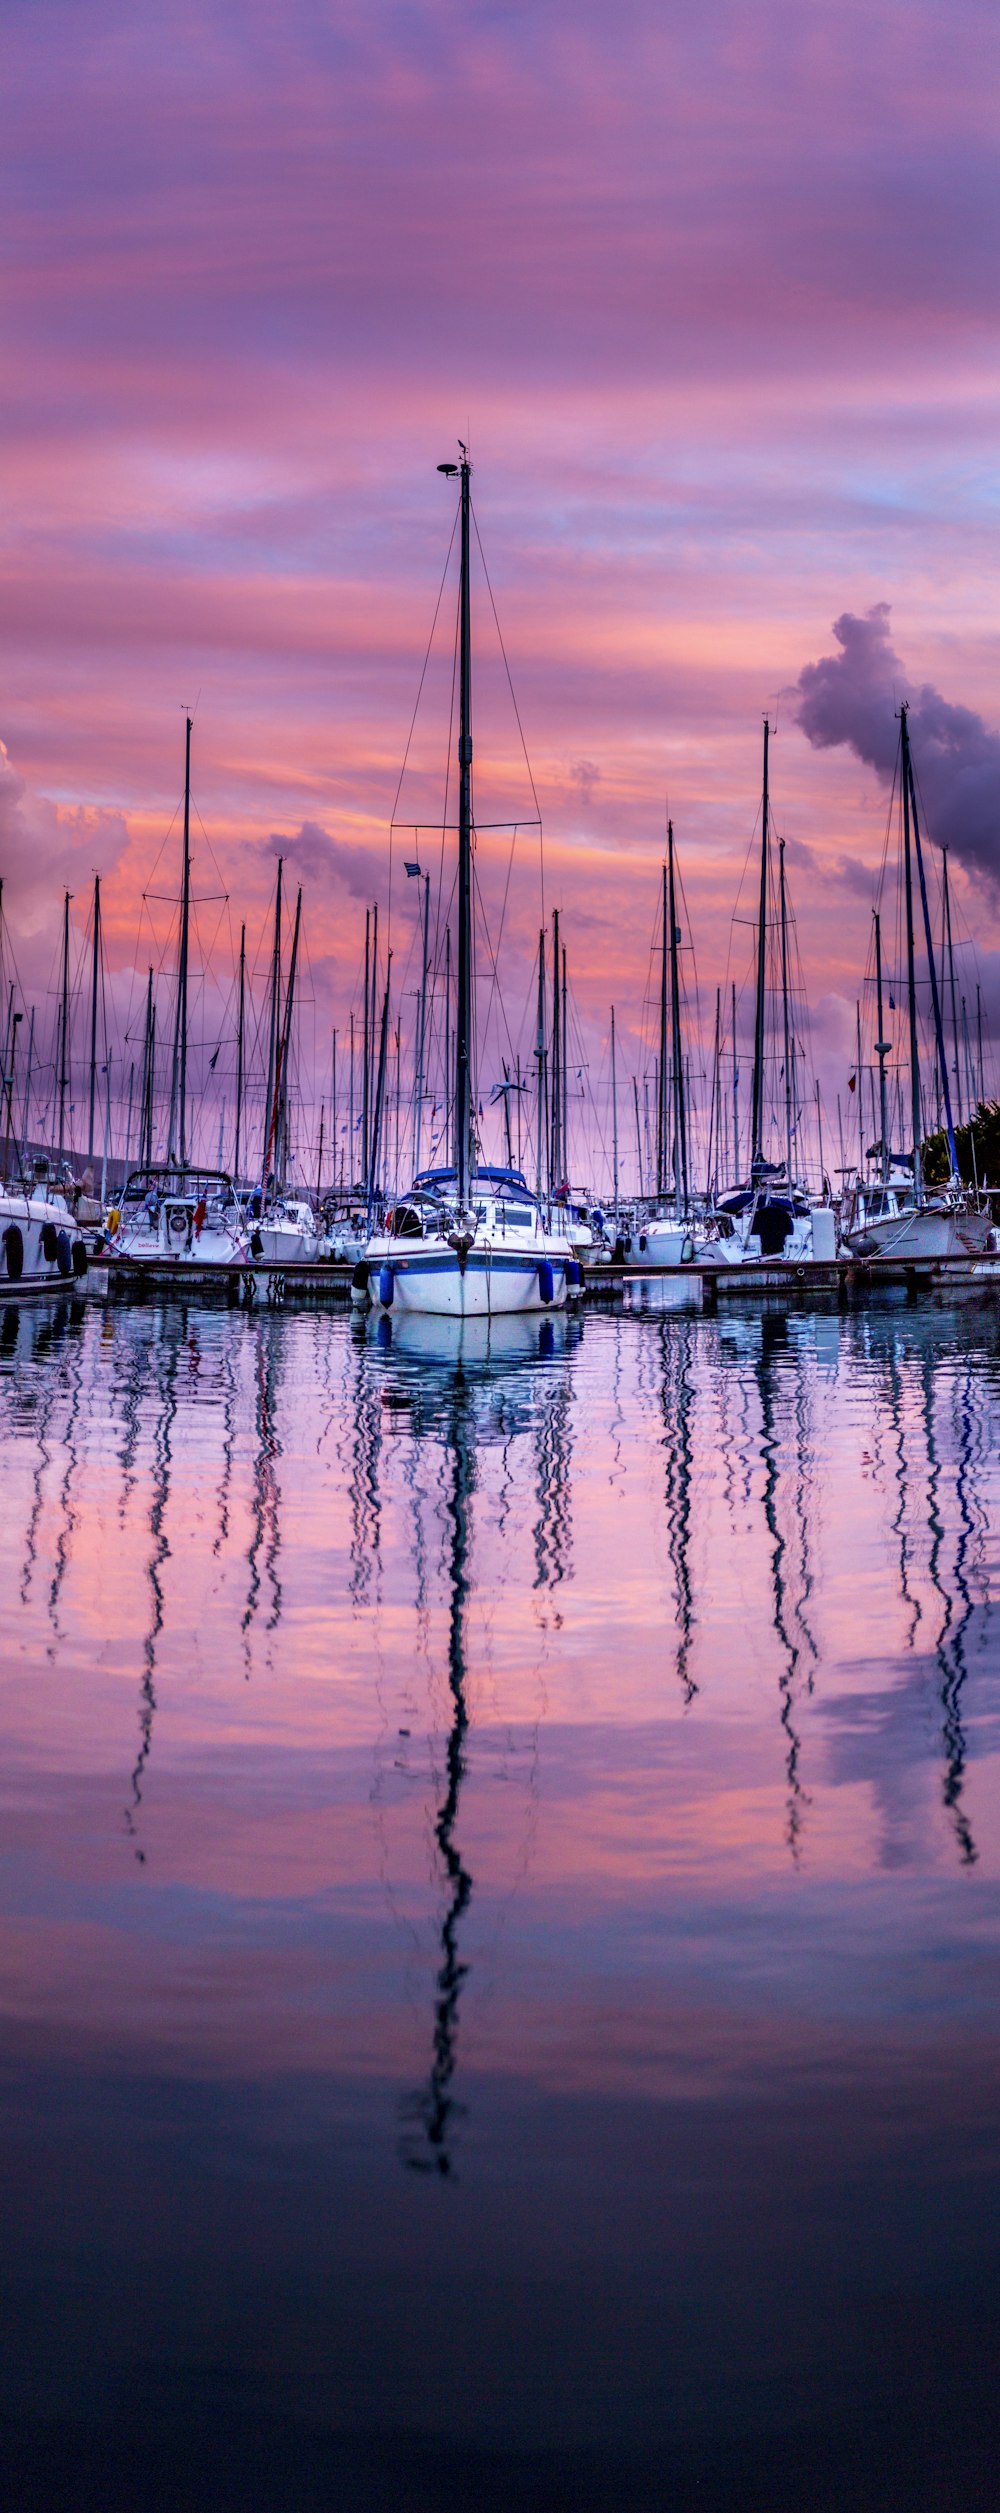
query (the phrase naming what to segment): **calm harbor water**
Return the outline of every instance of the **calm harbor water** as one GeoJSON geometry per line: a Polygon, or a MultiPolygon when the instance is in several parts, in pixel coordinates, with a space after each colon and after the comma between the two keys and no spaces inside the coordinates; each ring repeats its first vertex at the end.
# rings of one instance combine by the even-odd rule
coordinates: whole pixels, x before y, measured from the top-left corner
{"type": "Polygon", "coordinates": [[[0,1309],[0,1574],[2,1578],[2,2417],[5,2500],[20,2507],[400,2507],[965,2508],[995,2503],[1000,2240],[1000,1565],[1000,1325],[992,1308],[829,1317],[546,1320],[461,1343],[431,1323],[388,1337],[328,1315],[30,1304],[0,1309]]]}

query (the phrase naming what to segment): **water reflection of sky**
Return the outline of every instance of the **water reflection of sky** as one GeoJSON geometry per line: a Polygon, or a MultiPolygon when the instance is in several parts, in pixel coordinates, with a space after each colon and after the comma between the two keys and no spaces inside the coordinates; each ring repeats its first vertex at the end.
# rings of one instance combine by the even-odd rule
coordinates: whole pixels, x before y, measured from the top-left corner
{"type": "Polygon", "coordinates": [[[18,2327],[0,2398],[39,2468],[70,2415],[117,2429],[130,2382],[182,2458],[199,2401],[248,2432],[247,2396],[304,2453],[302,2420],[364,2500],[436,2504],[464,2454],[492,2454],[508,2500],[549,2501],[517,2455],[565,2454],[572,2501],[613,2501],[601,2453],[630,2453],[636,2502],[669,2436],[703,2501],[737,2502],[725,2435],[778,2503],[774,2438],[819,2421],[831,2470],[864,2398],[873,2433],[898,2407],[911,2502],[922,2502],[921,2417],[951,2418],[955,2471],[979,2450],[977,2367],[994,2318],[997,2059],[996,1550],[1000,1378],[991,1312],[523,1323],[490,1343],[418,1324],[388,1337],[335,1318],[63,1305],[0,1312],[0,1570],[5,1595],[3,1941],[6,2318],[18,2327]],[[954,2335],[925,2367],[940,2313],[954,2335]],[[959,2398],[946,2391],[961,2329],[959,2398]]]}

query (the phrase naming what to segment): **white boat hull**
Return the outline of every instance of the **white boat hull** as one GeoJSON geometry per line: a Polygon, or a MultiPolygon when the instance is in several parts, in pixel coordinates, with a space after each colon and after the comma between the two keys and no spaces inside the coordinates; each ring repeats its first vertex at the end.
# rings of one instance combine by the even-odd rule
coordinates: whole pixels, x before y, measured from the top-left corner
{"type": "Polygon", "coordinates": [[[85,1238],[68,1209],[45,1198],[21,1196],[0,1192],[0,1292],[21,1295],[37,1291],[86,1288],[87,1254],[85,1238]],[[54,1252],[47,1257],[45,1250],[46,1240],[54,1252]]]}
{"type": "Polygon", "coordinates": [[[989,1216],[924,1208],[874,1222],[847,1234],[846,1243],[853,1255],[868,1259],[892,1259],[903,1261],[981,1254],[987,1244],[991,1225],[989,1216]]]}
{"type": "Polygon", "coordinates": [[[690,1227],[683,1222],[653,1221],[630,1234],[624,1246],[628,1263],[641,1264],[644,1269],[673,1268],[692,1261],[694,1254],[694,1245],[690,1227]]]}
{"type": "Polygon", "coordinates": [[[564,1307],[567,1296],[566,1264],[568,1252],[517,1253],[473,1246],[461,1266],[457,1252],[441,1247],[404,1253],[395,1247],[382,1253],[376,1248],[369,1249],[369,1292],[374,1303],[399,1313],[461,1319],[526,1315],[564,1307]],[[385,1299],[386,1277],[391,1275],[391,1296],[385,1299]],[[547,1267],[551,1276],[551,1296],[544,1296],[548,1286],[547,1267]]]}

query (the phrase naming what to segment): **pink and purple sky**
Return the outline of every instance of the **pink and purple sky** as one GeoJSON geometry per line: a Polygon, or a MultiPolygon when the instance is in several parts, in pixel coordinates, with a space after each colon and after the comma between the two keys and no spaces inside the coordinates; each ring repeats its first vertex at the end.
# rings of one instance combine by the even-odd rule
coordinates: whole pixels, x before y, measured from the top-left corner
{"type": "MultiPolygon", "coordinates": [[[[849,0],[833,8],[548,0],[359,6],[348,0],[180,4],[165,20],[133,0],[4,7],[4,281],[0,866],[18,959],[44,983],[56,950],[59,892],[105,870],[109,944],[121,972],[135,962],[139,900],[179,799],[183,703],[196,703],[196,804],[238,916],[262,923],[280,837],[305,869],[310,965],[320,1022],[347,1018],[366,898],[385,893],[387,830],[452,515],[434,466],[469,436],[477,507],[546,826],[546,903],[563,908],[582,1032],[598,1058],[613,995],[626,1028],[640,1019],[667,799],[678,831],[703,996],[726,975],[732,909],[757,810],[761,714],[777,712],[772,801],[788,857],[817,1047],[830,1087],[847,1064],[887,809],[880,722],[908,692],[938,762],[928,801],[952,843],[960,929],[975,932],[990,993],[1000,879],[997,526],[1000,35],[982,0],[849,0]],[[835,655],[841,677],[806,694],[808,732],[796,720],[803,667],[835,655]]],[[[513,727],[492,704],[488,662],[477,729],[481,818],[527,808],[513,727]]],[[[538,882],[531,872],[511,911],[513,994],[527,997],[538,882]]]]}

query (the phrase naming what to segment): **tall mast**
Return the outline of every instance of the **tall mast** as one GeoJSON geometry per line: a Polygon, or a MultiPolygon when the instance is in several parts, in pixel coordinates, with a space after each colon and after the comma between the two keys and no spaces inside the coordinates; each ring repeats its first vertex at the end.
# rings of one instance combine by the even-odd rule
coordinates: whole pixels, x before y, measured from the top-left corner
{"type": "Polygon", "coordinates": [[[739,1181],[739,1129],[738,1090],[739,1074],[736,1025],[736,995],[735,980],[731,984],[732,1086],[732,1135],[733,1153],[732,1174],[734,1186],[739,1181]]]}
{"type": "Polygon", "coordinates": [[[236,1101],[234,1148],[234,1179],[238,1185],[240,1165],[244,1077],[245,1022],[245,941],[246,927],[245,922],[241,924],[241,935],[239,965],[236,1101]]]}
{"type": "Polygon", "coordinates": [[[876,966],[877,1014],[877,1033],[875,1051],[879,1061],[879,1101],[882,1181],[888,1178],[889,1160],[887,1098],[885,1059],[889,1052],[891,1043],[886,1040],[883,1033],[883,988],[881,942],[881,922],[879,912],[874,910],[876,966]]]}
{"type": "Polygon", "coordinates": [[[26,1159],[30,1143],[30,1106],[32,1075],[34,1056],[35,1008],[33,1004],[30,1008],[26,1074],[23,1101],[21,1136],[26,1159]]]}
{"type": "Polygon", "coordinates": [[[171,1075],[170,1114],[168,1132],[168,1161],[178,1158],[182,1166],[187,1159],[186,1137],[187,1027],[190,894],[190,769],[192,720],[185,712],[185,780],[184,795],[182,888],[177,993],[171,1075]],[[178,1121],[175,1143],[175,1114],[178,1121]]]}
{"type": "Polygon", "coordinates": [[[927,959],[936,1050],[952,1173],[956,1178],[959,1173],[948,1073],[926,878],[920,834],[916,788],[907,734],[906,751],[914,851],[919,883],[927,959]]]}
{"type": "Polygon", "coordinates": [[[349,1094],[349,1192],[353,1190],[355,1182],[355,1150],[354,1141],[355,1121],[354,1117],[355,1097],[355,1017],[352,1009],[350,1016],[349,1094]]]}
{"type": "Polygon", "coordinates": [[[153,970],[151,965],[148,969],[140,1108],[139,1164],[151,1165],[152,1157],[151,1145],[152,1127],[153,1071],[153,970]]]}
{"type": "Polygon", "coordinates": [[[382,1120],[384,1104],[387,1042],[389,1012],[392,950],[387,953],[387,976],[382,1008],[380,1038],[374,1098],[370,1161],[367,1183],[367,1197],[369,1220],[372,1214],[376,1194],[382,1120]]]}
{"type": "Polygon", "coordinates": [[[611,1068],[612,1104],[613,1173],[614,1207],[617,1226],[619,1198],[619,1171],[617,1105],[616,1061],[615,1009],[612,1004],[611,1011],[611,1068]]]}
{"type": "Polygon", "coordinates": [[[913,1146],[913,1170],[915,1202],[919,1205],[923,1203],[923,1186],[921,1144],[922,1131],[916,993],[910,820],[910,787],[907,707],[904,701],[900,709],[901,737],[901,766],[904,848],[904,874],[911,1089],[911,1115],[913,1146]]]}
{"type": "Polygon", "coordinates": [[[376,1051],[377,1005],[376,999],[378,952],[378,907],[375,901],[372,908],[371,979],[370,992],[370,1039],[368,1049],[368,1073],[369,1151],[371,1147],[371,1136],[374,1119],[374,1097],[376,1077],[376,1051]]]}
{"type": "Polygon", "coordinates": [[[561,1085],[559,910],[553,910],[552,967],[552,1041],[550,1087],[551,1122],[550,1126],[549,1193],[557,1191],[562,1179],[561,1123],[562,1094],[561,1085]]]}
{"type": "Polygon", "coordinates": [[[472,809],[470,518],[470,465],[464,445],[460,467],[461,499],[459,804],[458,921],[458,951],[455,1062],[455,1157],[457,1198],[460,1207],[467,1203],[471,1157],[472,891],[471,849],[472,809]]]}
{"type": "Polygon", "coordinates": [[[94,1157],[95,1110],[97,1065],[97,1029],[101,939],[100,876],[95,874],[94,889],[92,976],[91,1000],[88,1147],[88,1160],[92,1161],[94,1157]]]}
{"type": "Polygon", "coordinates": [[[760,881],[757,947],[755,1029],[752,1093],[751,1174],[762,1159],[763,1143],[763,1108],[768,870],[769,816],[769,719],[765,716],[763,730],[763,771],[760,881]]]}
{"type": "Polygon", "coordinates": [[[69,911],[71,895],[67,889],[64,894],[62,968],[59,1029],[58,1082],[59,1092],[58,1157],[61,1165],[65,1152],[65,1127],[67,1095],[69,1084],[69,911]]]}
{"type": "Polygon", "coordinates": [[[264,1138],[262,1172],[262,1194],[266,1194],[275,1090],[276,1085],[280,1030],[281,935],[283,858],[278,857],[269,1013],[269,1032],[267,1078],[264,1119],[264,1138]]]}
{"type": "MultiPolygon", "coordinates": [[[[662,869],[662,938],[659,1025],[659,1059],[657,1105],[657,1165],[656,1188],[658,1198],[665,1194],[667,1161],[667,1053],[668,933],[668,874],[666,862],[662,869]]],[[[668,848],[670,844],[670,825],[668,820],[668,848]]]]}
{"type": "Polygon", "coordinates": [[[418,1016],[417,1065],[414,1124],[414,1171],[419,1174],[421,1157],[422,1112],[425,1084],[425,1054],[428,971],[429,907],[430,875],[423,875],[422,949],[421,980],[418,1016]]]}
{"type": "Polygon", "coordinates": [[[300,884],[297,895],[288,983],[275,1079],[272,1133],[275,1179],[278,1186],[285,1184],[288,1149],[287,1138],[288,1082],[297,959],[301,917],[302,889],[300,884]]]}
{"type": "Polygon", "coordinates": [[[713,1177],[718,1171],[721,1128],[721,988],[716,988],[713,1064],[713,1079],[710,1109],[709,1138],[706,1183],[706,1192],[710,1198],[713,1194],[713,1177]]]}
{"type": "Polygon", "coordinates": [[[445,936],[445,1007],[444,1040],[444,1117],[443,1140],[446,1160],[453,1151],[452,1132],[454,1105],[452,1086],[451,1023],[451,932],[448,924],[445,936]]]}
{"type": "Polygon", "coordinates": [[[565,944],[562,948],[562,1011],[561,1030],[562,1088],[561,1145],[564,1180],[568,1187],[570,1181],[570,1167],[568,1155],[568,1056],[567,1033],[567,956],[565,944]]]}
{"type": "Polygon", "coordinates": [[[956,1087],[956,1116],[960,1126],[963,1121],[962,1092],[959,1053],[959,1031],[957,1010],[948,866],[948,850],[945,846],[942,850],[943,870],[943,908],[944,940],[947,959],[953,1038],[953,1065],[956,1087]]]}
{"type": "Polygon", "coordinates": [[[362,1172],[367,1183],[369,1160],[369,1056],[370,1006],[374,991],[370,970],[371,928],[371,909],[366,909],[364,987],[361,1135],[362,1172]]]}
{"type": "Polygon", "coordinates": [[[545,1005],[545,933],[543,928],[539,931],[537,1016],[536,1029],[537,1095],[536,1179],[536,1196],[541,1199],[542,1187],[543,1147],[546,1141],[547,1125],[545,1005]]]}
{"type": "Polygon", "coordinates": [[[858,1132],[858,1172],[860,1181],[865,1165],[864,1152],[864,1072],[862,1059],[861,1015],[860,1000],[856,998],[856,1065],[858,1132]]]}
{"type": "Polygon", "coordinates": [[[686,1209],[688,1200],[688,1175],[686,1105],[681,1033],[674,844],[672,822],[668,820],[668,890],[666,903],[669,911],[670,935],[671,1013],[673,1073],[674,1170],[675,1210],[678,1219],[686,1209]]]}
{"type": "Polygon", "coordinates": [[[779,840],[780,929],[786,1131],[786,1172],[790,1185],[792,1178],[792,1147],[793,1111],[789,1008],[787,935],[787,906],[785,876],[785,841],[782,836],[779,840]]]}
{"type": "Polygon", "coordinates": [[[149,1053],[149,1094],[147,1118],[147,1135],[148,1147],[146,1155],[146,1165],[151,1167],[153,1155],[154,1086],[156,1063],[156,1007],[155,1000],[151,1003],[150,1016],[149,1053]]]}

